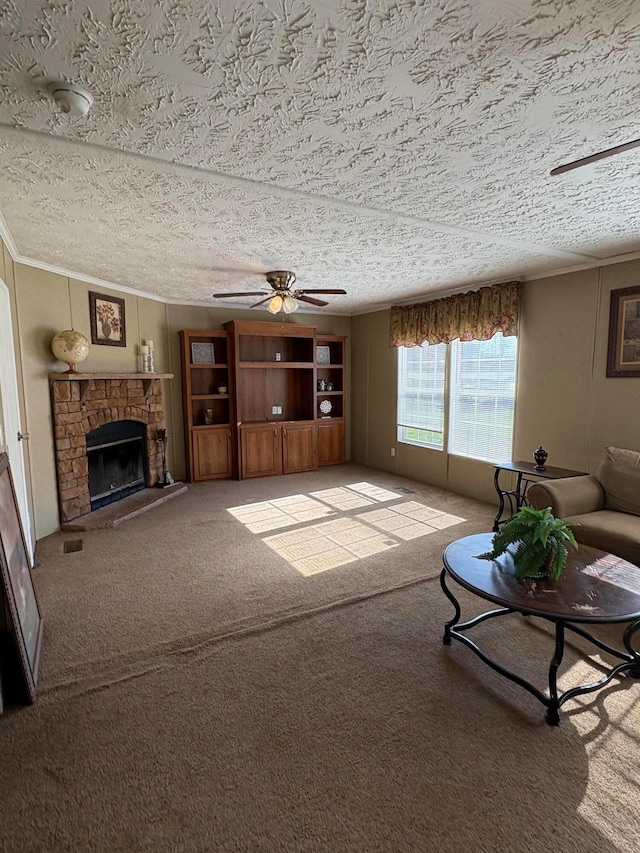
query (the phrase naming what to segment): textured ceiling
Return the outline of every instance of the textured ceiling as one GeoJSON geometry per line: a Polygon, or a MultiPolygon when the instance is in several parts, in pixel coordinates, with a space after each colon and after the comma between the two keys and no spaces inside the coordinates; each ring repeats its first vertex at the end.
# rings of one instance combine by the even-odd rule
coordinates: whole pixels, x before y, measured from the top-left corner
{"type": "MultiPolygon", "coordinates": [[[[331,297],[327,312],[351,313],[478,284],[578,267],[640,252],[640,149],[556,178],[548,176],[552,167],[639,136],[637,93],[640,88],[640,3],[636,0],[305,0],[264,0],[255,3],[160,0],[4,0],[0,8],[0,212],[19,258],[172,300],[211,302],[213,292],[262,289],[261,271],[294,269],[301,287],[345,287],[348,295],[331,297]],[[86,118],[74,118],[59,111],[45,88],[53,80],[76,82],[90,91],[96,102],[86,118]]],[[[248,306],[254,301],[248,296],[227,303],[248,306]]]]}

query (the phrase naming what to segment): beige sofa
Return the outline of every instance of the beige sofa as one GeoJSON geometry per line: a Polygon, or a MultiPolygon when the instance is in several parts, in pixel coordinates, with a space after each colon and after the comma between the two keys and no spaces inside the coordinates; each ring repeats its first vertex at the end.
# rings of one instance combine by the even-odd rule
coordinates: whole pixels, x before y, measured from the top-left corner
{"type": "Polygon", "coordinates": [[[640,453],[613,447],[608,447],[603,461],[594,475],[536,482],[529,487],[527,497],[530,504],[538,510],[549,506],[556,517],[574,520],[580,525],[572,528],[578,542],[612,553],[640,566],[640,453]]]}

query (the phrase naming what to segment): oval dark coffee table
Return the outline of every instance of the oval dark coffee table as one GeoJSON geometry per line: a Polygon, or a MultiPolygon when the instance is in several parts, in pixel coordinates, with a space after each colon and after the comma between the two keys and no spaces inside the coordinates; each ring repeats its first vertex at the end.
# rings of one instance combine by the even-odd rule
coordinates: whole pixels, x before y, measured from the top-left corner
{"type": "Polygon", "coordinates": [[[559,725],[559,709],[570,698],[602,688],[626,669],[635,677],[640,677],[640,652],[632,646],[633,635],[640,627],[640,568],[618,557],[582,544],[578,549],[570,548],[566,569],[559,580],[549,579],[520,581],[515,578],[512,558],[508,553],[493,561],[481,560],[476,556],[491,550],[492,533],[483,533],[469,536],[451,543],[444,551],[440,581],[442,589],[455,608],[455,616],[445,624],[443,643],[450,645],[452,639],[457,639],[472,650],[492,669],[529,691],[546,707],[546,722],[551,725],[559,725]],[[497,663],[463,633],[489,618],[518,613],[542,618],[555,624],[555,647],[549,668],[549,696],[528,681],[497,663]],[[557,675],[564,653],[565,633],[567,629],[623,662],[614,666],[598,681],[558,693],[557,675]],[[500,605],[500,609],[485,612],[466,622],[460,622],[461,610],[459,603],[446,584],[447,575],[463,587],[479,597],[500,605]],[[621,636],[625,650],[613,648],[574,623],[601,624],[630,622],[621,636]]]}

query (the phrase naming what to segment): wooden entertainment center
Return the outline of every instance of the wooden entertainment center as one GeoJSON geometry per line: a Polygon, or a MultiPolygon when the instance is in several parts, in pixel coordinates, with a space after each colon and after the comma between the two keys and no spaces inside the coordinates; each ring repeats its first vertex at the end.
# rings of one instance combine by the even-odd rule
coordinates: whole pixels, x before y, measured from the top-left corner
{"type": "Polygon", "coordinates": [[[289,323],[234,320],[224,324],[221,330],[180,330],[187,471],[189,481],[236,477],[240,479],[312,470],[320,466],[345,462],[345,416],[347,411],[345,361],[346,337],[316,334],[316,327],[289,323]]]}

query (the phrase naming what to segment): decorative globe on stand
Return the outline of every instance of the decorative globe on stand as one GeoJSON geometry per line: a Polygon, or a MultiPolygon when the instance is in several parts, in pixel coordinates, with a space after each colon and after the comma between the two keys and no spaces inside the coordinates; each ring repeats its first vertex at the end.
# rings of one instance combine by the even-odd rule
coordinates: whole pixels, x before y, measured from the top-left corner
{"type": "Polygon", "coordinates": [[[65,373],[76,373],[75,365],[84,360],[88,356],[90,348],[89,342],[85,336],[79,332],[72,329],[62,331],[53,336],[51,343],[51,349],[54,355],[58,360],[68,364],[70,369],[65,373]]]}

